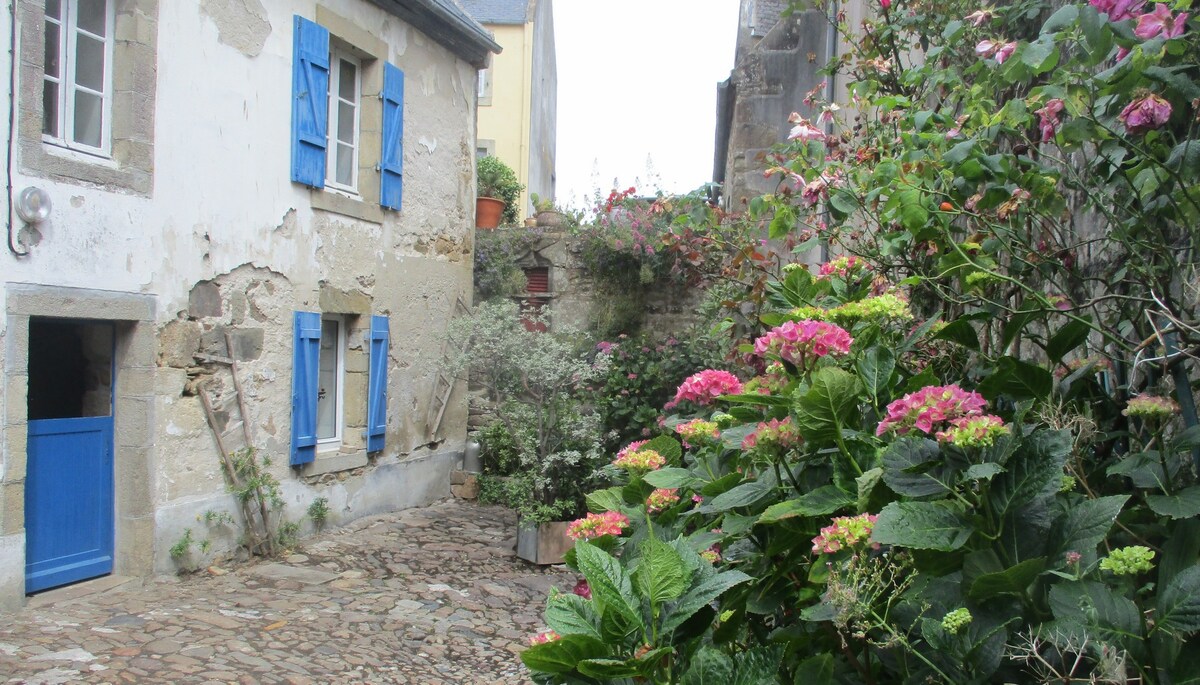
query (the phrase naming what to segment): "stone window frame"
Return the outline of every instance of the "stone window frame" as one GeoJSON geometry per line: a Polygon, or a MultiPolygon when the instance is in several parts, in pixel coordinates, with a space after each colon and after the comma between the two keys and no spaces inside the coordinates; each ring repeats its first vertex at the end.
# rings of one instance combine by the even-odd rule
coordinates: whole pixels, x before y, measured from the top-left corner
{"type": "Polygon", "coordinates": [[[342,377],[343,391],[341,446],[318,445],[314,460],[300,467],[300,475],[306,478],[360,468],[367,465],[369,461],[366,444],[369,367],[369,343],[372,299],[359,292],[343,291],[323,283],[319,292],[316,311],[320,312],[322,319],[339,319],[342,323],[344,334],[342,377]]]}
{"type": "Polygon", "coordinates": [[[308,189],[312,208],[380,224],[384,223],[384,213],[379,204],[381,179],[379,168],[382,148],[382,110],[383,66],[387,63],[389,54],[388,44],[377,34],[336,13],[322,5],[317,5],[314,21],[329,31],[331,56],[338,51],[346,52],[360,59],[360,85],[358,169],[356,196],[332,187],[308,189]]]}
{"type": "Polygon", "coordinates": [[[42,94],[44,70],[45,20],[44,0],[17,0],[17,20],[20,24],[20,50],[18,72],[18,113],[17,132],[21,171],[30,175],[78,185],[86,184],[148,197],[153,193],[154,138],[157,71],[158,0],[112,0],[114,7],[111,119],[108,158],[60,147],[42,138],[42,94]]]}

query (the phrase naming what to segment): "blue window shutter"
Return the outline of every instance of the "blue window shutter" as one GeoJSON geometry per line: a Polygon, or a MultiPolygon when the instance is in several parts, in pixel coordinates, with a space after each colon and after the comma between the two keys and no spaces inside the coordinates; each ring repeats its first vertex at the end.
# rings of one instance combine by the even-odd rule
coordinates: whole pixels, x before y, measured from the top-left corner
{"type": "Polygon", "coordinates": [[[383,109],[382,146],[380,164],[381,177],[380,200],[381,206],[395,210],[401,210],[402,199],[404,75],[403,71],[389,63],[385,63],[382,95],[383,109]]]}
{"type": "Polygon", "coordinates": [[[296,311],[294,315],[294,339],[292,397],[291,466],[297,466],[312,462],[315,457],[317,441],[317,403],[319,387],[318,378],[320,350],[321,318],[320,313],[296,311]]]}
{"type": "Polygon", "coordinates": [[[384,446],[387,423],[387,379],[389,336],[389,320],[387,316],[372,316],[369,343],[369,368],[367,422],[367,451],[372,452],[382,450],[384,446]]]}
{"type": "Polygon", "coordinates": [[[300,16],[294,16],[291,145],[291,181],[323,189],[325,180],[328,113],[329,58],[329,30],[300,16]]]}

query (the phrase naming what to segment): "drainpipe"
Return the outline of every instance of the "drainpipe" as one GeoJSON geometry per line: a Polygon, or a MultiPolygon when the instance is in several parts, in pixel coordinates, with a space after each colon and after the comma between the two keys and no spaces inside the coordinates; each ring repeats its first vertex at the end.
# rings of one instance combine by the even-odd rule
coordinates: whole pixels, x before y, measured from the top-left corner
{"type": "Polygon", "coordinates": [[[10,44],[9,48],[10,64],[9,82],[10,92],[8,112],[8,126],[9,134],[6,152],[6,217],[8,241],[8,249],[17,258],[28,256],[29,252],[21,249],[17,246],[13,218],[13,150],[16,138],[14,122],[17,97],[16,67],[17,63],[16,47],[17,43],[17,0],[10,0],[10,44]]]}
{"type": "MultiPolygon", "coordinates": [[[[838,55],[837,43],[838,39],[836,25],[839,8],[838,0],[831,0],[830,5],[831,16],[833,20],[827,27],[825,58],[825,66],[831,65],[838,55]]],[[[827,77],[825,98],[827,102],[831,103],[835,102],[836,90],[836,74],[832,73],[827,77]]],[[[822,240],[820,244],[821,253],[820,262],[827,262],[830,258],[828,242],[822,240]]],[[[826,125],[826,134],[832,134],[833,123],[829,121],[826,125]]]]}

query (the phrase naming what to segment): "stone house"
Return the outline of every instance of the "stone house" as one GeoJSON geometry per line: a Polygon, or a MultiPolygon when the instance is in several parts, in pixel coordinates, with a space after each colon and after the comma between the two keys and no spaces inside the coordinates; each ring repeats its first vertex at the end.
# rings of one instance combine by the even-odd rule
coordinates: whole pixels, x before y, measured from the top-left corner
{"type": "Polygon", "coordinates": [[[503,51],[494,57],[489,67],[480,71],[477,86],[479,101],[478,132],[478,151],[480,155],[494,155],[513,168],[519,180],[526,188],[522,195],[520,216],[532,216],[531,194],[535,193],[544,198],[555,198],[556,176],[557,73],[552,0],[460,0],[464,10],[493,33],[503,51]]]}
{"type": "MultiPolygon", "coordinates": [[[[793,111],[813,119],[818,113],[803,103],[807,93],[825,83],[824,96],[849,108],[844,84],[825,78],[819,70],[847,49],[819,9],[809,9],[783,18],[789,0],[740,0],[738,33],[735,48],[734,67],[729,78],[718,85],[713,181],[723,185],[723,204],[728,210],[741,210],[743,201],[775,190],[775,180],[762,177],[767,165],[762,158],[773,146],[784,141],[791,127],[787,119],[793,111]]],[[[836,5],[837,10],[843,12],[851,26],[857,26],[869,10],[863,0],[847,0],[836,5]]]]}
{"type": "Polygon", "coordinates": [[[170,550],[190,528],[221,554],[236,548],[237,531],[200,522],[206,512],[239,514],[222,469],[217,434],[228,449],[246,442],[273,460],[268,470],[280,482],[281,516],[311,530],[303,515],[315,498],[327,499],[333,526],[368,514],[420,505],[449,494],[449,474],[464,448],[466,404],[441,375],[446,326],[459,298],[469,302],[471,288],[477,71],[500,46],[452,0],[16,0],[6,21],[16,58],[11,70],[8,247],[0,253],[0,607],[15,608],[28,592],[111,573],[134,576],[175,570],[170,550]]]}

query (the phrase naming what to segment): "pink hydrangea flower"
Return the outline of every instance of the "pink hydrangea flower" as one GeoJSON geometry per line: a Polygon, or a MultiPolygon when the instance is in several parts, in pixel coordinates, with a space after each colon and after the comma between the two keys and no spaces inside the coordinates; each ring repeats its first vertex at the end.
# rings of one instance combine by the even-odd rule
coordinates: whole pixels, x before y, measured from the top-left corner
{"type": "Polygon", "coordinates": [[[1042,142],[1047,142],[1053,139],[1060,123],[1059,116],[1064,108],[1064,103],[1061,99],[1055,98],[1050,100],[1041,108],[1035,111],[1039,118],[1039,126],[1042,142]]]}
{"type": "Polygon", "coordinates": [[[680,497],[677,489],[659,488],[653,491],[647,498],[646,503],[648,513],[659,513],[669,508],[679,501],[680,497]]]}
{"type": "Polygon", "coordinates": [[[1156,418],[1168,418],[1180,412],[1180,407],[1176,402],[1168,398],[1142,394],[1129,399],[1126,409],[1122,411],[1123,415],[1131,417],[1156,418]]]}
{"type": "Polygon", "coordinates": [[[939,442],[954,445],[958,447],[989,447],[994,444],[996,438],[1010,433],[1010,429],[1000,417],[992,415],[981,415],[977,416],[966,416],[950,420],[948,428],[935,434],[939,442]]]}
{"type": "MultiPolygon", "coordinates": [[[[869,513],[865,513],[852,517],[836,517],[832,519],[830,526],[822,528],[819,535],[813,538],[813,552],[819,554],[831,554],[844,549],[855,549],[860,547],[869,540],[877,516],[869,513]]],[[[871,548],[878,549],[879,543],[873,543],[871,548]]]]}
{"type": "Polygon", "coordinates": [[[785,322],[757,339],[754,344],[755,355],[766,358],[768,354],[774,355],[801,368],[807,368],[815,364],[817,359],[831,354],[838,356],[847,354],[853,340],[846,330],[838,326],[827,322],[806,320],[785,322]]]}
{"type": "Polygon", "coordinates": [[[699,445],[713,441],[721,437],[717,423],[698,418],[687,422],[679,424],[675,427],[676,433],[680,435],[688,446],[699,445]]]}
{"type": "Polygon", "coordinates": [[[1157,95],[1151,94],[1132,102],[1123,109],[1117,118],[1125,125],[1128,132],[1136,134],[1159,128],[1168,122],[1172,112],[1172,108],[1170,103],[1157,95]]]}
{"type": "Polygon", "coordinates": [[[1176,38],[1184,33],[1189,14],[1183,13],[1176,15],[1172,13],[1168,5],[1160,3],[1156,3],[1152,11],[1138,16],[1134,34],[1146,41],[1161,35],[1165,39],[1176,38]]]}
{"type": "Polygon", "coordinates": [[[1117,22],[1132,18],[1143,10],[1147,0],[1089,0],[1090,4],[1099,11],[1108,15],[1109,21],[1113,22],[1117,22]]]}
{"type": "Polygon", "coordinates": [[[701,558],[706,560],[711,564],[717,564],[721,559],[720,549],[718,545],[714,544],[712,547],[700,553],[701,558]]]}
{"type": "Polygon", "coordinates": [[[985,399],[977,393],[963,390],[956,385],[941,386],[927,386],[890,403],[886,410],[886,416],[877,427],[876,434],[881,436],[888,431],[903,435],[915,429],[927,434],[933,434],[937,428],[946,425],[951,421],[960,417],[980,415],[987,404],[985,399]]]}
{"type": "Polygon", "coordinates": [[[567,536],[575,540],[590,540],[606,535],[619,536],[630,522],[627,516],[615,511],[607,511],[600,514],[590,513],[584,518],[573,521],[568,526],[567,536]]]}
{"type": "Polygon", "coordinates": [[[748,450],[757,447],[786,449],[797,446],[804,441],[790,416],[781,420],[773,419],[767,422],[760,422],[757,426],[756,430],[747,435],[742,442],[742,450],[748,450]]]}
{"type": "Polygon", "coordinates": [[[553,631],[547,631],[534,636],[530,640],[530,645],[533,646],[543,644],[561,639],[560,635],[553,631]]]}
{"type": "Polygon", "coordinates": [[[674,399],[665,406],[668,410],[680,402],[686,400],[702,406],[710,405],[716,397],[727,394],[732,395],[741,394],[743,390],[743,385],[737,377],[726,371],[707,369],[689,377],[680,385],[674,399]]]}
{"type": "Polygon", "coordinates": [[[636,451],[627,452],[616,458],[612,463],[614,465],[632,472],[645,472],[661,468],[666,462],[666,458],[656,451],[648,449],[644,449],[636,451]]]}

